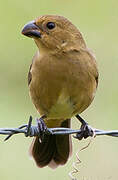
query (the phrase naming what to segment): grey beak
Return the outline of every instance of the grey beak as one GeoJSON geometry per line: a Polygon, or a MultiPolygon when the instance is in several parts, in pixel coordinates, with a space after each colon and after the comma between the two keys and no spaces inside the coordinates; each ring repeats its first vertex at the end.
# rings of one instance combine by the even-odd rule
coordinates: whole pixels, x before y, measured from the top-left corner
{"type": "Polygon", "coordinates": [[[35,24],[35,21],[32,21],[30,22],[23,27],[22,31],[21,31],[23,35],[30,37],[34,37],[41,38],[41,34],[39,30],[41,29],[35,24]]]}

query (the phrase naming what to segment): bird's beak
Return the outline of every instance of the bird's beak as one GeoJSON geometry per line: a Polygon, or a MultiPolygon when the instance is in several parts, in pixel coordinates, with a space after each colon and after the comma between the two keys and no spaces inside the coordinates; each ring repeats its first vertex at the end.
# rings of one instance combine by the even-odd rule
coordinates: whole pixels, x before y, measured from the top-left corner
{"type": "Polygon", "coordinates": [[[40,28],[35,24],[35,21],[32,21],[30,22],[23,27],[22,32],[23,35],[33,38],[41,38],[40,28]]]}

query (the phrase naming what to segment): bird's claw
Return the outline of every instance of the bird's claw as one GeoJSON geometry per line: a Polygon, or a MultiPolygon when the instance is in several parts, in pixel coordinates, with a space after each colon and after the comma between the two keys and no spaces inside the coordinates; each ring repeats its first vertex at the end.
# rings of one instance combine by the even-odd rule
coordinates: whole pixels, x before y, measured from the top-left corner
{"type": "Polygon", "coordinates": [[[91,136],[91,138],[94,134],[94,130],[91,128],[92,127],[87,124],[85,125],[86,124],[83,125],[82,123],[80,130],[81,128],[81,132],[76,134],[76,136],[73,136],[79,140],[82,140],[84,138],[85,139],[91,136]]]}
{"type": "Polygon", "coordinates": [[[76,134],[76,136],[73,136],[76,138],[80,140],[82,140],[84,138],[85,139],[91,136],[91,137],[94,136],[94,129],[90,126],[89,126],[87,122],[78,115],[76,116],[78,120],[79,118],[79,120],[82,124],[80,129],[81,131],[81,132],[76,134]]]}
{"type": "Polygon", "coordinates": [[[39,118],[36,119],[39,132],[39,141],[42,142],[44,138],[44,133],[46,132],[47,128],[47,127],[43,119],[46,117],[41,116],[43,117],[39,118]]]}

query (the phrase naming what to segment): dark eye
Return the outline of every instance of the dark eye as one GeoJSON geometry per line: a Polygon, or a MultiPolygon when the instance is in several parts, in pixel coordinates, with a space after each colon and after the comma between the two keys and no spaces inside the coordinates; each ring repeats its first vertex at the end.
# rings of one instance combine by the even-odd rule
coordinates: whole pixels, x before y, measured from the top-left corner
{"type": "Polygon", "coordinates": [[[51,30],[51,29],[55,28],[55,23],[51,22],[48,22],[46,26],[47,26],[47,28],[51,30]]]}

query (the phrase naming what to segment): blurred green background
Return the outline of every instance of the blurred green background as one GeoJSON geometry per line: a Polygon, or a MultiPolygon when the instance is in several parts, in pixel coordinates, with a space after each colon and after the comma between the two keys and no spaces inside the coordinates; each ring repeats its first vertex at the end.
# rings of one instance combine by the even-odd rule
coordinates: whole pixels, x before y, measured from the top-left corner
{"type": "MultiPolygon", "coordinates": [[[[27,75],[30,63],[33,56],[37,49],[33,41],[21,35],[21,30],[25,23],[43,14],[55,14],[62,15],[68,18],[80,29],[89,48],[93,50],[97,58],[100,74],[98,90],[94,101],[92,104],[82,115],[93,127],[104,129],[118,129],[118,1],[114,0],[101,0],[97,1],[91,0],[52,0],[48,1],[44,0],[22,0],[18,1],[14,0],[5,0],[0,2],[0,127],[17,127],[20,125],[27,123],[29,116],[37,117],[38,115],[29,97],[27,82],[27,75]]],[[[86,145],[88,141],[86,140],[79,142],[73,138],[73,155],[66,165],[53,170],[46,168],[41,169],[37,168],[34,162],[29,159],[28,151],[32,138],[26,138],[22,135],[16,135],[7,142],[3,141],[4,137],[0,136],[0,179],[5,180],[10,180],[8,179],[17,180],[26,179],[31,180],[35,179],[64,180],[69,179],[68,174],[72,169],[72,164],[76,159],[76,151],[86,145]]],[[[108,180],[106,179],[114,180],[118,179],[118,138],[106,137],[97,137],[87,149],[79,153],[79,156],[82,162],[78,167],[79,171],[77,175],[78,179],[91,180],[108,180]]],[[[74,118],[72,121],[73,128],[78,127],[78,122],[74,118]]]]}

